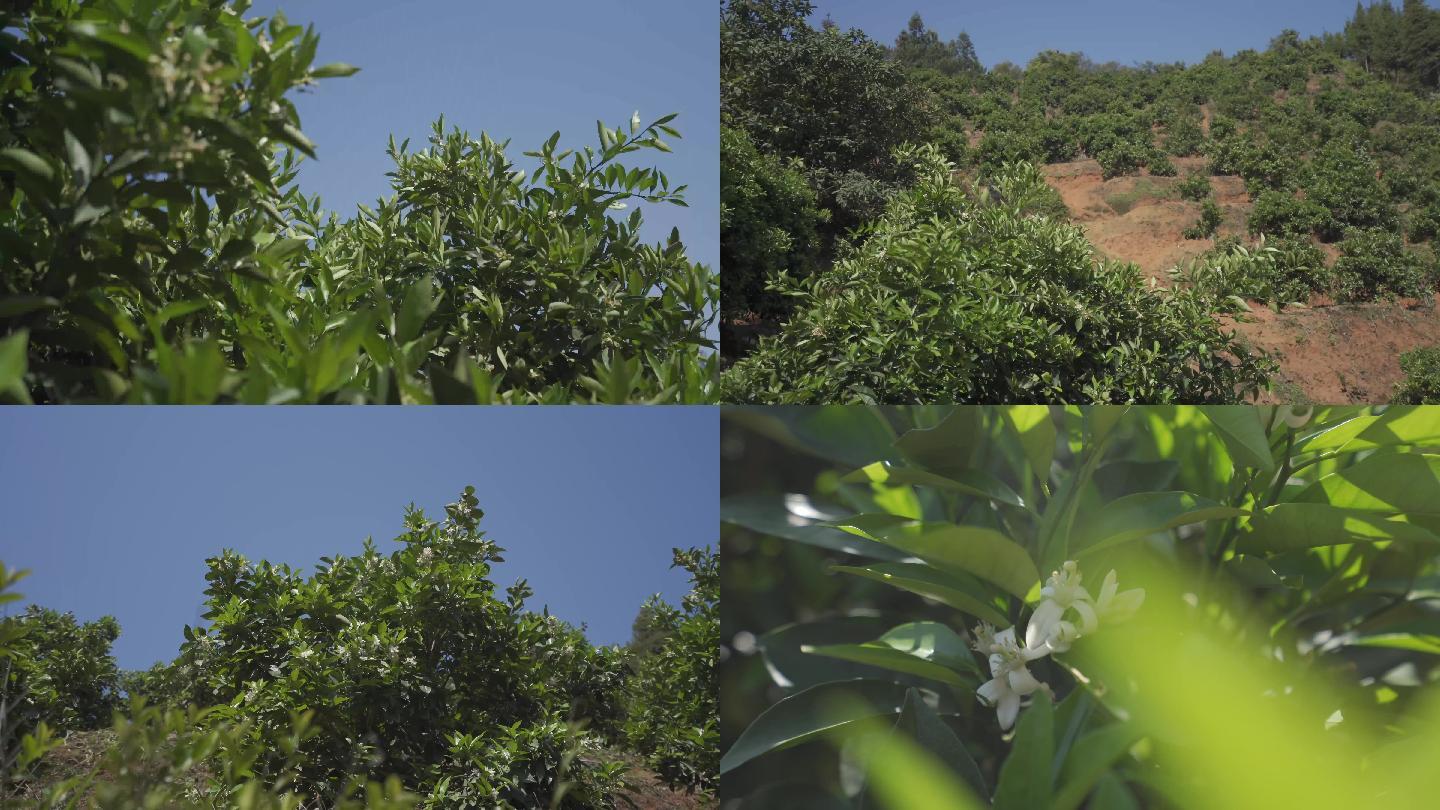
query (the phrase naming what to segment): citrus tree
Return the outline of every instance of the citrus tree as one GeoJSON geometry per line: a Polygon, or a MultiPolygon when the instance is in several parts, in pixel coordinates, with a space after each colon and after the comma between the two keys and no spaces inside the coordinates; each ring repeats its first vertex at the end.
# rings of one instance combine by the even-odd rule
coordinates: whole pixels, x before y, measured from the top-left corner
{"type": "Polygon", "coordinates": [[[713,549],[675,549],[673,566],[684,568],[691,576],[692,588],[678,609],[657,599],[646,603],[647,634],[660,639],[637,660],[635,673],[627,682],[628,707],[625,729],[626,738],[634,750],[647,752],[647,760],[668,783],[692,791],[714,792],[718,785],[718,739],[716,657],[719,647],[719,558],[713,549]]]}
{"type": "Polygon", "coordinates": [[[954,179],[954,166],[931,147],[906,151],[920,178],[914,188],[893,198],[885,217],[857,233],[857,245],[830,268],[803,280],[783,276],[775,284],[796,301],[795,313],[777,334],[761,339],[758,350],[725,370],[722,387],[726,401],[762,404],[1042,401],[1103,402],[1233,401],[1265,384],[1269,361],[1251,354],[1211,318],[1220,303],[1198,288],[1155,289],[1143,283],[1137,267],[1097,259],[1080,228],[1055,217],[1056,195],[1033,164],[1015,164],[968,188],[954,179]]]}
{"type": "Polygon", "coordinates": [[[669,150],[671,115],[614,128],[599,124],[594,148],[560,150],[558,133],[529,156],[534,166],[514,166],[499,142],[437,127],[429,149],[413,153],[392,144],[394,195],[342,222],[295,185],[299,163],[318,149],[304,134],[290,95],[319,81],[357,72],[350,64],[312,65],[319,36],[283,18],[246,17],[249,3],[38,0],[0,10],[0,314],[0,400],[21,402],[338,403],[709,401],[716,367],[706,334],[719,292],[713,273],[688,260],[678,232],[656,246],[640,242],[638,203],[684,204],[683,189],[657,170],[623,165],[622,156],[644,149],[669,150]]]}
{"type": "Polygon", "coordinates": [[[1238,807],[1293,802],[1309,807],[1424,806],[1436,786],[1422,762],[1439,746],[1435,586],[1440,578],[1440,537],[1433,497],[1440,487],[1440,411],[1432,408],[1118,407],[851,407],[729,411],[725,441],[735,450],[721,479],[727,592],[736,597],[723,629],[722,683],[727,691],[721,769],[727,796],[743,808],[785,807],[804,796],[814,807],[1238,807]]]}

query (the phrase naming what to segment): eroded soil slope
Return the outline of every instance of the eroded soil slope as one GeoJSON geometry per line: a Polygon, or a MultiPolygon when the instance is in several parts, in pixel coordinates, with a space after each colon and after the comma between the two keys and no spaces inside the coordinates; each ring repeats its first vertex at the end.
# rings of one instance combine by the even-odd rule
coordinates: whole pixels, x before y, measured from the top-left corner
{"type": "MultiPolygon", "coordinates": [[[[1253,346],[1272,354],[1281,368],[1263,402],[1369,403],[1387,401],[1400,378],[1399,353],[1440,343],[1440,312],[1412,301],[1340,305],[1318,297],[1305,308],[1290,307],[1277,314],[1257,303],[1242,322],[1227,321],[1253,346]]],[[[1169,284],[1165,270],[1199,256],[1214,246],[1214,240],[1187,240],[1180,233],[1199,219],[1200,204],[1180,199],[1177,187],[1186,174],[1206,168],[1204,158],[1176,158],[1179,177],[1126,176],[1104,181],[1098,162],[1085,160],[1044,167],[1048,182],[1060,193],[1072,215],[1102,256],[1137,264],[1147,276],[1169,284]]],[[[1224,217],[1218,236],[1245,236],[1245,224],[1252,206],[1239,177],[1210,177],[1213,190],[1224,217]]],[[[1327,255],[1334,260],[1334,249],[1326,244],[1327,255]]]]}

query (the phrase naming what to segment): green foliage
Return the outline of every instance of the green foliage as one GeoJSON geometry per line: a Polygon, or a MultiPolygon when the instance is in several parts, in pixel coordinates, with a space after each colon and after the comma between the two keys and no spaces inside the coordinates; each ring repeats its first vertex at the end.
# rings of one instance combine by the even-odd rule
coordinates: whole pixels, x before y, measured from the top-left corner
{"type": "Polygon", "coordinates": [[[1201,173],[1191,173],[1178,186],[1180,196],[1184,199],[1199,202],[1211,196],[1212,186],[1208,176],[1201,173]]]}
{"type": "Polygon", "coordinates": [[[1306,237],[1324,226],[1329,215],[1325,208],[1309,199],[1298,199],[1293,192],[1265,189],[1255,200],[1246,226],[1252,235],[1268,234],[1285,236],[1306,237]]]}
{"type": "Polygon", "coordinates": [[[293,185],[300,156],[316,154],[287,95],[316,81],[356,72],[346,64],[312,67],[318,36],[282,17],[245,19],[247,5],[184,0],[164,6],[39,0],[5,11],[0,26],[18,32],[0,47],[15,67],[0,85],[0,200],[0,335],[26,359],[18,374],[0,369],[0,397],[39,402],[418,402],[706,400],[716,366],[699,354],[718,288],[710,272],[687,261],[676,233],[661,247],[639,244],[637,213],[622,221],[609,214],[629,201],[683,204],[681,193],[657,170],[624,168],[616,158],[642,148],[668,150],[669,117],[627,131],[600,127],[600,148],[556,154],[554,137],[535,156],[542,166],[531,176],[506,162],[500,143],[437,130],[431,149],[414,155],[393,148],[395,196],[341,224],[293,185]]]}
{"type": "MultiPolygon", "coordinates": [[[[319,733],[301,742],[302,762],[297,785],[319,794],[358,768],[376,778],[392,774],[421,793],[502,806],[545,806],[565,787],[565,807],[603,806],[615,775],[575,757],[573,751],[596,743],[569,723],[598,717],[612,724],[624,660],[621,654],[593,649],[580,632],[553,617],[523,610],[529,589],[522,579],[499,597],[488,575],[503,551],[478,528],[483,513],[469,487],[441,522],[431,521],[417,508],[407,510],[400,549],[386,556],[369,543],[359,557],[324,558],[311,577],[264,562],[255,566],[230,551],[209,561],[206,628],[189,628],[182,653],[199,663],[202,691],[224,706],[220,716],[248,724],[256,741],[283,731],[297,712],[312,711],[319,733]]],[[[258,774],[279,775],[284,764],[280,751],[267,751],[254,764],[258,774]]]]}
{"type": "Polygon", "coordinates": [[[927,30],[920,14],[916,13],[910,18],[906,30],[901,32],[897,38],[892,52],[895,59],[910,68],[934,70],[947,75],[984,72],[968,34],[962,31],[956,38],[948,42],[942,42],[935,31],[927,30]]]}
{"type": "Polygon", "coordinates": [[[1107,179],[1136,172],[1147,159],[1147,149],[1130,141],[1117,141],[1094,155],[1101,167],[1103,179],[1107,179]]]}
{"type": "Polygon", "coordinates": [[[726,400],[761,403],[859,401],[1119,401],[1227,400],[1264,382],[1266,365],[1219,331],[1209,314],[1215,302],[1192,291],[1151,290],[1142,283],[1135,267],[1097,261],[1078,227],[1024,213],[1054,193],[1032,165],[1013,166],[970,194],[952,180],[952,167],[932,149],[911,153],[922,179],[912,191],[895,199],[887,215],[865,231],[856,249],[829,270],[788,288],[799,302],[795,315],[779,334],[762,340],[760,350],[726,370],[723,383],[726,400]]]}
{"type": "Polygon", "coordinates": [[[1172,272],[1179,281],[1216,299],[1232,299],[1238,312],[1247,309],[1244,300],[1256,300],[1278,306],[1288,303],[1308,301],[1312,292],[1327,292],[1333,281],[1325,265],[1323,252],[1307,239],[1284,239],[1272,242],[1261,241],[1260,245],[1252,249],[1232,238],[1223,240],[1205,255],[1172,272]]]}
{"type": "MultiPolygon", "coordinates": [[[[310,804],[314,797],[300,788],[302,764],[298,756],[305,740],[319,733],[308,714],[297,715],[284,732],[257,743],[250,728],[215,719],[214,713],[195,709],[162,709],[137,702],[129,708],[129,718],[117,716],[114,726],[115,741],[94,769],[30,792],[28,806],[58,810],[80,807],[114,810],[161,807],[194,810],[229,806],[246,810],[293,810],[310,804]],[[283,752],[283,763],[274,777],[259,779],[253,769],[265,751],[283,752]]],[[[336,788],[326,806],[346,810],[405,810],[416,806],[419,798],[407,792],[393,776],[382,783],[349,778],[336,788]]]]}
{"type": "Polygon", "coordinates": [[[855,225],[883,210],[884,200],[904,179],[903,167],[891,158],[892,148],[926,130],[931,116],[926,97],[885,49],[858,31],[812,30],[806,19],[812,4],[774,0],[729,0],[724,7],[721,24],[721,113],[724,124],[744,130],[763,153],[802,160],[822,205],[834,211],[833,226],[838,229],[855,225]]]}
{"type": "Polygon", "coordinates": [[[626,687],[628,710],[624,733],[632,749],[648,752],[648,764],[672,786],[712,793],[718,788],[719,740],[717,702],[716,657],[719,646],[719,560],[713,549],[674,550],[674,566],[682,567],[691,574],[692,589],[678,610],[655,597],[640,614],[649,617],[643,632],[647,642],[626,687]]]}
{"type": "Polygon", "coordinates": [[[1404,377],[1397,386],[1392,400],[1398,404],[1440,404],[1440,347],[1425,347],[1402,353],[1399,360],[1404,377]]]}
{"type": "Polygon", "coordinates": [[[1388,804],[1424,806],[1433,781],[1411,769],[1437,742],[1435,614],[1429,589],[1440,575],[1440,544],[1427,519],[1440,478],[1440,411],[1406,407],[828,407],[725,414],[727,495],[721,505],[727,605],[721,672],[730,731],[721,765],[727,792],[749,807],[783,807],[787,796],[831,797],[822,807],[937,805],[960,808],[1235,807],[1286,799],[1325,810],[1388,804]],[[1370,768],[1382,762],[1391,776],[1376,782],[1370,768]],[[931,534],[951,542],[917,543],[931,534]]]}
{"type": "Polygon", "coordinates": [[[1204,143],[1204,134],[1197,117],[1190,115],[1177,115],[1171,119],[1166,131],[1165,149],[1170,155],[1181,157],[1200,154],[1204,143]]]}
{"type": "Polygon", "coordinates": [[[1207,198],[1202,202],[1200,217],[1197,222],[1183,230],[1182,234],[1187,239],[1203,239],[1213,237],[1222,221],[1222,213],[1218,205],[1213,198],[1207,198]]]}
{"type": "Polygon", "coordinates": [[[1162,152],[1155,151],[1151,155],[1146,162],[1146,169],[1151,176],[1168,177],[1176,176],[1178,172],[1172,161],[1162,152]]]}
{"type": "Polygon", "coordinates": [[[1339,294],[1342,300],[1361,301],[1392,298],[1398,296],[1426,299],[1434,288],[1435,278],[1416,254],[1406,249],[1400,235],[1381,229],[1349,229],[1340,245],[1341,255],[1334,265],[1339,294]]]}
{"type": "Polygon", "coordinates": [[[1321,236],[1328,239],[1339,238],[1348,227],[1394,229],[1398,228],[1398,218],[1383,182],[1379,178],[1379,165],[1364,147],[1351,141],[1334,141],[1321,148],[1309,167],[1309,178],[1305,187],[1308,200],[1325,209],[1329,216],[1317,227],[1321,236]]]}
{"type": "Polygon", "coordinates": [[[22,734],[42,719],[55,731],[99,728],[109,724],[112,711],[117,707],[119,674],[110,647],[121,631],[114,617],[104,616],[92,622],[79,623],[73,613],[63,613],[31,605],[18,618],[18,628],[24,635],[15,652],[7,691],[20,697],[15,716],[30,721],[11,728],[22,734]]]}
{"type": "Polygon", "coordinates": [[[1408,217],[1408,237],[1411,242],[1434,241],[1440,234],[1440,199],[1436,199],[1428,205],[1411,211],[1408,217]]]}

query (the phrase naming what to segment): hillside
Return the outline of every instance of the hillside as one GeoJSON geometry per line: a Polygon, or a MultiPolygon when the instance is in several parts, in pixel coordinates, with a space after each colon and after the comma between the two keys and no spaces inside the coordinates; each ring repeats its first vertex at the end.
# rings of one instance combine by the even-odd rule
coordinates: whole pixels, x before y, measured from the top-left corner
{"type": "MultiPolygon", "coordinates": [[[[1431,307],[1418,306],[1415,300],[1339,304],[1330,296],[1314,294],[1303,307],[1287,306],[1277,311],[1256,300],[1242,320],[1224,319],[1249,345],[1274,357],[1279,366],[1270,389],[1259,398],[1264,402],[1360,403],[1385,400],[1404,377],[1399,365],[1400,353],[1440,344],[1440,321],[1431,307]]],[[[1137,264],[1146,277],[1164,285],[1174,283],[1167,270],[1199,258],[1215,246],[1216,239],[1187,240],[1181,232],[1199,216],[1200,204],[1179,198],[1177,178],[1142,175],[1104,179],[1098,162],[1088,159],[1044,166],[1046,181],[1057,191],[1098,252],[1111,259],[1137,264]]],[[[1225,216],[1216,236],[1236,236],[1254,245],[1259,241],[1246,233],[1245,224],[1254,209],[1241,177],[1210,177],[1216,198],[1225,216]]],[[[1181,158],[1174,161],[1182,175],[1205,170],[1204,158],[1181,158]]],[[[1339,254],[1333,245],[1319,243],[1331,267],[1339,254]]]]}
{"type": "MultiPolygon", "coordinates": [[[[722,205],[724,397],[753,402],[804,402],[822,392],[849,401],[1389,401],[1403,378],[1400,355],[1440,344],[1432,309],[1440,273],[1434,242],[1440,221],[1440,13],[1417,1],[1361,7],[1341,31],[1307,39],[1282,30],[1264,51],[1214,52],[1197,64],[1097,64],[1080,53],[1041,51],[1025,65],[983,66],[965,32],[946,42],[916,14],[890,47],[857,30],[809,26],[809,3],[730,0],[722,28],[722,205]],[[949,164],[965,198],[924,183],[931,161],[916,146],[949,164]],[[1030,191],[1019,201],[1014,177],[1038,168],[1054,199],[1030,191]],[[996,218],[1074,224],[1078,231],[1033,226],[1021,237],[996,218]],[[946,243],[915,241],[921,209],[946,243]],[[1055,249],[1078,239],[1092,247],[1090,254],[1055,249]],[[996,307],[1008,314],[974,332],[996,307]]],[[[1428,376],[1407,381],[1408,397],[1440,391],[1428,376]]]]}

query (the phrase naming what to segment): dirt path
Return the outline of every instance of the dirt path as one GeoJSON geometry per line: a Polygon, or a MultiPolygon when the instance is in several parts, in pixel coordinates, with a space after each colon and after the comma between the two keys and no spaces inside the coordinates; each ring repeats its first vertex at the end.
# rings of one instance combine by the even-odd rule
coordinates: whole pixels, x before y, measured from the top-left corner
{"type": "MultiPolygon", "coordinates": [[[[1387,401],[1401,377],[1398,354],[1415,348],[1440,344],[1440,311],[1406,302],[1340,305],[1316,298],[1308,308],[1288,308],[1278,314],[1261,305],[1252,304],[1253,313],[1242,322],[1221,319],[1251,345],[1274,356],[1281,367],[1270,391],[1260,398],[1264,402],[1374,403],[1387,401]]],[[[1200,204],[1179,199],[1177,185],[1188,172],[1205,170],[1204,158],[1176,158],[1179,177],[1122,177],[1104,181],[1098,162],[1087,160],[1045,166],[1047,181],[1060,193],[1073,217],[1103,257],[1137,264],[1145,275],[1167,284],[1166,270],[1202,254],[1214,246],[1214,240],[1186,240],[1180,232],[1199,218],[1200,204]]],[[[1224,215],[1218,236],[1243,235],[1251,206],[1242,181],[1236,177],[1211,177],[1212,187],[1224,215]]],[[[1334,248],[1323,245],[1331,262],[1335,257],[1334,248]]]]}

